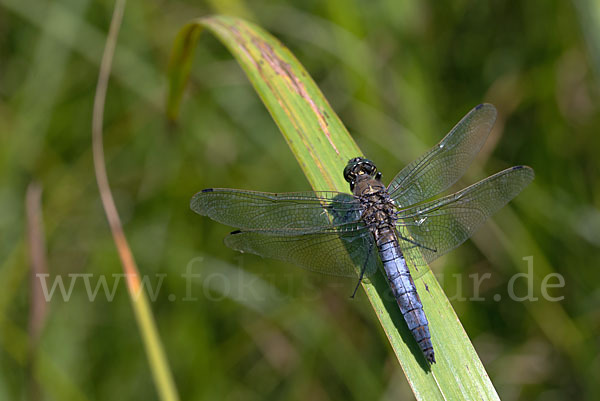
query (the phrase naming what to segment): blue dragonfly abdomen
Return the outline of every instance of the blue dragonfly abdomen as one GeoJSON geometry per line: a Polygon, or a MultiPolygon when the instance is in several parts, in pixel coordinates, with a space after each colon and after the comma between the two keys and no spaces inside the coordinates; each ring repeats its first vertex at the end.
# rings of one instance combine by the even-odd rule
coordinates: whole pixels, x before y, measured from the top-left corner
{"type": "Polygon", "coordinates": [[[379,254],[382,262],[387,279],[400,310],[408,326],[425,357],[431,363],[435,363],[435,358],[428,321],[424,312],[422,304],[404,257],[400,249],[396,238],[392,238],[386,242],[378,245],[379,254]]]}

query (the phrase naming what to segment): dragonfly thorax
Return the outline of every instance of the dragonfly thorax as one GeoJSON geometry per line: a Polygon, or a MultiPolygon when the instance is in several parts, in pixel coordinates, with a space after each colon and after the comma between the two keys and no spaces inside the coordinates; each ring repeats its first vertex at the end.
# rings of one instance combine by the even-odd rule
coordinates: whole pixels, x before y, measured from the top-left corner
{"type": "MultiPolygon", "coordinates": [[[[384,184],[378,179],[373,178],[369,176],[363,175],[359,175],[355,181],[351,183],[352,190],[354,195],[358,197],[372,197],[376,195],[380,195],[387,194],[386,188],[384,184]]],[[[386,198],[390,198],[387,195],[386,198]]]]}
{"type": "Polygon", "coordinates": [[[384,227],[392,228],[396,220],[395,207],[384,185],[378,180],[373,178],[359,177],[353,191],[355,196],[359,199],[363,211],[361,215],[366,225],[373,229],[380,229],[384,227]]]}

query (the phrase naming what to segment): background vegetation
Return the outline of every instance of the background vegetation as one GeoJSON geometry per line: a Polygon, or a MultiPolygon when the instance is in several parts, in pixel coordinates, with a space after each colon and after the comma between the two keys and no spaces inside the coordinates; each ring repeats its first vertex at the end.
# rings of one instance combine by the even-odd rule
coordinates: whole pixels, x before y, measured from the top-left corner
{"type": "MultiPolygon", "coordinates": [[[[395,399],[412,394],[364,295],[349,301],[354,283],[320,277],[273,261],[236,254],[221,243],[229,229],[194,214],[187,208],[190,197],[201,188],[217,186],[273,191],[309,190],[309,186],[267,112],[226,50],[207,34],[197,48],[190,86],[178,124],[169,124],[164,115],[167,61],[174,34],[191,18],[214,13],[232,14],[253,20],[281,39],[307,68],[368,157],[374,160],[387,179],[441,138],[469,109],[485,100],[500,110],[496,127],[463,185],[514,164],[531,164],[538,174],[533,184],[469,242],[433,265],[503,400],[596,399],[600,391],[597,373],[600,369],[600,272],[598,265],[600,227],[598,162],[600,113],[600,7],[593,1],[466,2],[367,2],[330,0],[297,2],[241,1],[129,3],[126,8],[107,98],[105,122],[105,148],[108,172],[121,216],[140,269],[154,289],[163,280],[152,306],[181,399],[395,399]],[[533,294],[540,300],[517,302],[508,296],[509,281],[518,273],[527,272],[527,256],[533,256],[533,294]],[[539,288],[545,275],[556,272],[564,276],[565,286],[550,291],[560,302],[545,301],[539,288]],[[470,275],[490,274],[476,293],[470,275]],[[189,281],[182,277],[188,267],[201,276],[189,281]]],[[[67,302],[56,294],[43,311],[33,312],[25,207],[25,192],[32,180],[41,184],[49,286],[57,275],[69,284],[69,273],[91,274],[92,288],[103,274],[111,287],[121,269],[99,199],[91,159],[90,119],[98,68],[113,5],[110,1],[62,0],[41,3],[30,0],[0,0],[0,399],[20,399],[37,392],[41,399],[157,399],[123,281],[110,302],[102,292],[91,303],[80,275],[67,302]]],[[[517,295],[527,294],[527,283],[521,278],[514,284],[517,295]]]]}

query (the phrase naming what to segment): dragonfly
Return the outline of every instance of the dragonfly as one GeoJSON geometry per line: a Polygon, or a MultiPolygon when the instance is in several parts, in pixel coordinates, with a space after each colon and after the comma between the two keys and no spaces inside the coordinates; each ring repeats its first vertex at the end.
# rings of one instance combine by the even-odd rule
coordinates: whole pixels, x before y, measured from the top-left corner
{"type": "Polygon", "coordinates": [[[427,362],[435,364],[435,354],[425,311],[409,269],[410,264],[416,271],[423,261],[429,263],[463,243],[491,216],[521,192],[534,179],[534,169],[521,165],[503,170],[453,194],[437,198],[463,175],[487,139],[498,113],[492,104],[480,104],[473,109],[435,146],[400,171],[386,187],[382,182],[382,174],[371,160],[361,157],[350,158],[342,174],[348,183],[351,194],[331,191],[272,193],[235,189],[208,188],[196,193],[191,200],[191,209],[199,214],[235,228],[224,240],[226,245],[235,250],[292,263],[315,272],[358,279],[354,294],[362,281],[379,271],[383,271],[405,321],[427,362]],[[417,249],[421,258],[414,255],[417,249]]]}

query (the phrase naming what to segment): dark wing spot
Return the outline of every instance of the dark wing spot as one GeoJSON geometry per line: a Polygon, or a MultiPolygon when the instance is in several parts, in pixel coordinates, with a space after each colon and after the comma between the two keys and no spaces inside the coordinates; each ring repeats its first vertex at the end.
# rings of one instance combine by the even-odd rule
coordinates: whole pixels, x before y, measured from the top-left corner
{"type": "Polygon", "coordinates": [[[230,235],[233,235],[238,234],[242,232],[241,230],[235,230],[231,232],[230,231],[230,235]]]}
{"type": "Polygon", "coordinates": [[[476,106],[475,109],[476,110],[478,110],[483,107],[483,104],[480,104],[476,106]]]}
{"type": "Polygon", "coordinates": [[[208,189],[204,189],[200,192],[213,192],[213,188],[206,188],[208,189]]]}

